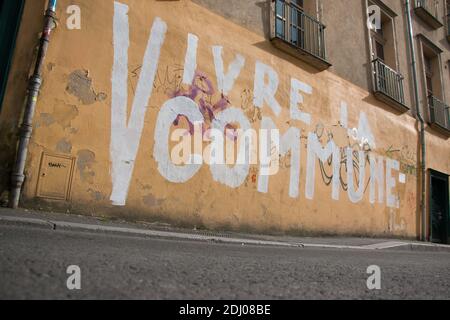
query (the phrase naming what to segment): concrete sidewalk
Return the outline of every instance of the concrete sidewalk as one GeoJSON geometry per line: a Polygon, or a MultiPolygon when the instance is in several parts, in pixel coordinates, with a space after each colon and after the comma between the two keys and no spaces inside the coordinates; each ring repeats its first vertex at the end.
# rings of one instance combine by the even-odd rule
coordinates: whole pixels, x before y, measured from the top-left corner
{"type": "Polygon", "coordinates": [[[0,224],[28,225],[56,230],[82,230],[90,232],[105,232],[141,236],[176,239],[230,243],[245,245],[257,245],[308,248],[327,248],[361,250],[409,250],[450,252],[450,246],[413,241],[377,238],[335,237],[308,237],[276,236],[238,233],[234,232],[221,232],[175,228],[167,224],[155,223],[133,223],[119,220],[113,221],[94,217],[36,211],[21,209],[16,210],[0,208],[0,224]]]}

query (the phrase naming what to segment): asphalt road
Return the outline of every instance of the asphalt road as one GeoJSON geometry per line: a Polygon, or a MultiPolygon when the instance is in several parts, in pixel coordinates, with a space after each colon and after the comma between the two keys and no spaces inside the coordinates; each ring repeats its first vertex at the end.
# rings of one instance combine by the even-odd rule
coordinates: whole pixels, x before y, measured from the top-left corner
{"type": "Polygon", "coordinates": [[[0,225],[0,299],[317,299],[450,299],[450,254],[445,252],[385,251],[374,251],[246,246],[189,241],[167,240],[100,233],[54,230],[24,226],[0,225]],[[369,276],[366,272],[369,265],[378,265],[381,270],[381,290],[367,290],[366,281],[369,276]],[[66,272],[69,265],[79,265],[81,272],[81,290],[68,290],[66,283],[69,276],[66,272]]]}

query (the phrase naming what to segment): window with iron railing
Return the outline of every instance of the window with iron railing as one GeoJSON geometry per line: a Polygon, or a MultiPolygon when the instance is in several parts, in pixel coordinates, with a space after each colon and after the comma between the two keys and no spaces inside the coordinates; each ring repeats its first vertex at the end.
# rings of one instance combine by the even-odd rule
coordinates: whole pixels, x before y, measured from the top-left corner
{"type": "Polygon", "coordinates": [[[431,44],[422,43],[423,59],[423,65],[424,83],[426,91],[427,97],[432,96],[438,99],[442,99],[445,95],[444,94],[444,87],[442,83],[442,73],[440,59],[440,53],[433,50],[431,44]]]}
{"type": "Polygon", "coordinates": [[[301,51],[319,59],[326,60],[325,35],[325,26],[321,22],[307,14],[302,7],[304,1],[275,0],[274,12],[275,22],[275,38],[280,39],[301,51]]]}
{"type": "Polygon", "coordinates": [[[420,8],[418,7],[425,9],[425,10],[436,18],[438,18],[439,14],[439,1],[437,0],[416,0],[416,8],[420,8]]]}
{"type": "Polygon", "coordinates": [[[372,62],[373,66],[374,80],[375,93],[381,93],[393,100],[397,103],[403,106],[405,105],[405,100],[403,87],[403,83],[404,77],[399,73],[385,64],[379,57],[372,62]]]}
{"type": "Polygon", "coordinates": [[[440,20],[439,4],[439,0],[415,0],[414,7],[417,15],[421,17],[424,21],[434,28],[436,29],[442,27],[442,23],[440,20]]]}
{"type": "Polygon", "coordinates": [[[430,120],[431,124],[435,124],[442,128],[443,128],[450,132],[450,107],[440,100],[432,95],[428,95],[428,103],[430,114],[430,120]]]}
{"type": "Polygon", "coordinates": [[[371,67],[367,69],[372,73],[373,87],[373,93],[377,99],[393,107],[402,112],[406,112],[408,108],[405,104],[405,100],[403,88],[403,76],[396,70],[399,70],[399,64],[397,51],[396,32],[396,20],[397,15],[388,7],[383,4],[382,8],[380,2],[372,0],[368,2],[369,7],[376,6],[380,8],[380,12],[379,23],[371,28],[369,32],[369,36],[371,53],[371,67]]]}

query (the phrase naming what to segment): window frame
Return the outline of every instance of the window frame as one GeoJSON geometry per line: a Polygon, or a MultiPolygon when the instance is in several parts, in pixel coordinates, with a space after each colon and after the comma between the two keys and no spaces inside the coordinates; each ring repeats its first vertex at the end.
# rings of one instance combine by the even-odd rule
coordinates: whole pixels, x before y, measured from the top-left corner
{"type": "MultiPolygon", "coordinates": [[[[393,65],[389,65],[386,61],[386,52],[385,50],[387,41],[385,31],[380,34],[380,33],[375,30],[369,30],[369,46],[371,62],[379,58],[376,51],[376,42],[380,43],[383,47],[384,59],[381,59],[384,63],[397,72],[400,73],[400,66],[398,49],[397,34],[396,18],[398,15],[381,1],[379,0],[369,0],[365,3],[367,4],[367,8],[372,5],[377,5],[380,9],[381,15],[384,16],[390,20],[392,27],[392,41],[394,45],[394,58],[393,65]]],[[[383,31],[383,21],[381,26],[383,31]]]]}
{"type": "Polygon", "coordinates": [[[437,89],[434,85],[434,81],[431,82],[433,87],[432,90],[433,96],[446,103],[445,89],[444,84],[443,73],[442,56],[443,50],[433,43],[432,41],[422,34],[420,34],[417,36],[419,44],[419,56],[421,63],[421,70],[423,79],[422,84],[422,90],[426,95],[425,100],[428,104],[428,92],[427,77],[431,75],[432,81],[437,77],[440,89],[439,96],[435,89],[437,89]],[[430,63],[433,63],[432,59],[436,59],[437,67],[439,74],[435,75],[432,67],[432,70],[427,70],[426,56],[429,60],[430,59],[430,63]],[[430,52],[433,55],[430,57],[430,52]]]}

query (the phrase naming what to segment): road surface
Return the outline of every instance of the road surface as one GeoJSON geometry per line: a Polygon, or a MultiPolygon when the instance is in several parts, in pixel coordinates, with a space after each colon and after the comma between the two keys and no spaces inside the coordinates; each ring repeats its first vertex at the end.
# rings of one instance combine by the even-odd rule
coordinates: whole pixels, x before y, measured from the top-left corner
{"type": "Polygon", "coordinates": [[[83,231],[53,230],[31,226],[23,226],[0,224],[0,299],[255,299],[450,299],[450,253],[391,250],[355,250],[236,245],[219,243],[162,239],[83,231]],[[381,290],[368,290],[366,282],[368,277],[367,268],[372,265],[379,266],[381,271],[381,290]],[[68,290],[67,285],[67,268],[73,264],[80,268],[81,290],[68,290]]]}

